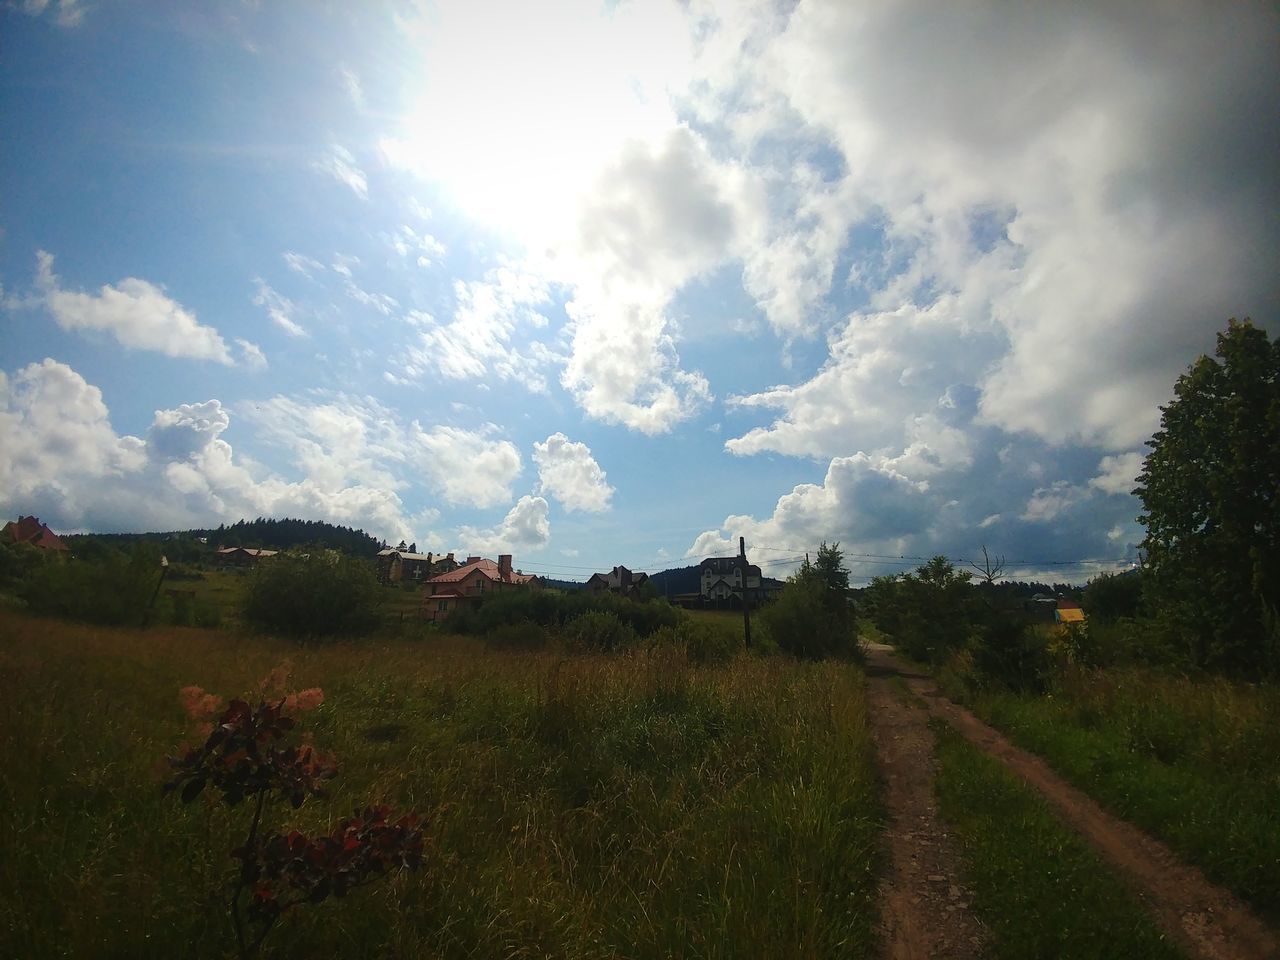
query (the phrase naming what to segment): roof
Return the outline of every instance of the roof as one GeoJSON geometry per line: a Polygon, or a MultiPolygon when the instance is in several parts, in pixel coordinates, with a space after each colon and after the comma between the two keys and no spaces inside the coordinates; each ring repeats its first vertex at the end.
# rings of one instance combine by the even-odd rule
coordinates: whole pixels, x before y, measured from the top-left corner
{"type": "Polygon", "coordinates": [[[217,553],[224,556],[240,552],[252,557],[268,557],[277,555],[278,551],[274,550],[255,548],[231,547],[217,549],[217,553]]]}
{"type": "Polygon", "coordinates": [[[488,559],[481,559],[460,566],[455,570],[438,575],[429,579],[427,583],[451,583],[460,582],[477,571],[492,581],[516,584],[524,584],[536,580],[535,576],[510,571],[504,579],[496,562],[488,559]]]}
{"type": "MultiPolygon", "coordinates": [[[[708,572],[712,574],[719,574],[732,573],[738,569],[741,562],[741,557],[714,557],[704,559],[699,565],[701,574],[705,576],[708,572]]],[[[761,577],[761,571],[758,565],[747,564],[747,576],[761,577]]]]}
{"type": "Polygon", "coordinates": [[[3,531],[11,537],[14,542],[25,542],[44,549],[61,550],[68,549],[61,539],[36,517],[32,516],[20,516],[17,521],[11,521],[5,524],[3,531]]]}
{"type": "Polygon", "coordinates": [[[634,573],[624,566],[616,566],[608,573],[594,573],[586,583],[599,582],[612,589],[621,589],[641,585],[648,580],[648,573],[634,573]]]}
{"type": "Polygon", "coordinates": [[[1078,607],[1069,607],[1065,609],[1061,608],[1055,611],[1055,617],[1059,623],[1085,622],[1085,615],[1082,609],[1078,607]]]}
{"type": "Polygon", "coordinates": [[[412,560],[429,561],[442,560],[447,559],[442,555],[437,557],[433,554],[421,554],[405,551],[393,549],[385,549],[378,552],[377,556],[381,557],[397,555],[403,560],[412,560]]]}

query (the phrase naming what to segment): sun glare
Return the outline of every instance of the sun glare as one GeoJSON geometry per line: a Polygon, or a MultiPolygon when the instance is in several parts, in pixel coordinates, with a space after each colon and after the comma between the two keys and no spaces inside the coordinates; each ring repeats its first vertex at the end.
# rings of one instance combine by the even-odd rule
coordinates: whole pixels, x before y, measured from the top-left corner
{"type": "Polygon", "coordinates": [[[530,245],[555,244],[571,228],[581,197],[595,182],[602,167],[627,139],[651,140],[676,124],[668,93],[682,82],[689,56],[689,31],[677,6],[620,7],[608,12],[594,3],[520,4],[447,4],[419,26],[418,63],[412,66],[413,88],[407,91],[399,135],[381,142],[389,161],[441,186],[466,213],[530,245]]]}

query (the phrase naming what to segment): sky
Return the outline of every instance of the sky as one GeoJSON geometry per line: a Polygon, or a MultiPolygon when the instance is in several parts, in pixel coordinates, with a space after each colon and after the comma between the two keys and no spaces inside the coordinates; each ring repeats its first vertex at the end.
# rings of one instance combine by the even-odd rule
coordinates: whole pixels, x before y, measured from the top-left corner
{"type": "Polygon", "coordinates": [[[58,532],[179,530],[262,516],[327,520],[437,552],[514,557],[523,571],[576,580],[619,564],[650,572],[738,551],[779,577],[822,542],[839,542],[855,583],[915,567],[917,557],[1004,557],[1006,576],[1077,582],[1134,564],[1142,537],[1134,478],[1176,380],[1234,316],[1280,332],[1280,12],[1269,2],[923,3],[486,0],[433,3],[217,2],[191,4],[19,0],[0,9],[0,514],[36,514],[58,532]]]}

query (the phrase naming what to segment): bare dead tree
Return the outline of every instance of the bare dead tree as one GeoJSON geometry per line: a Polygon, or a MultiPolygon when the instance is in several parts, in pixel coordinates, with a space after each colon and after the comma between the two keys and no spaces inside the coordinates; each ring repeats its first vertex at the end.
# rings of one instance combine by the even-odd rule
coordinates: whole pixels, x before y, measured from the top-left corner
{"type": "Polygon", "coordinates": [[[980,573],[984,582],[989,585],[993,585],[996,579],[1004,569],[1006,558],[1002,555],[991,558],[985,545],[982,546],[983,562],[981,566],[970,560],[968,564],[980,573]]]}

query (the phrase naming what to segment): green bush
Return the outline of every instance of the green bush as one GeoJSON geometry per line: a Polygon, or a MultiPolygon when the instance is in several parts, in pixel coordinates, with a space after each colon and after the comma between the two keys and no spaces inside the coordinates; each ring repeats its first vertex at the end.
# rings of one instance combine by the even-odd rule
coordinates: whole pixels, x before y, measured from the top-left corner
{"type": "Polygon", "coordinates": [[[603,611],[587,611],[565,624],[563,634],[566,645],[570,650],[612,652],[631,646],[636,640],[636,632],[629,624],[625,623],[614,613],[603,611]]]}
{"type": "Polygon", "coordinates": [[[676,631],[682,637],[689,662],[697,664],[720,664],[730,662],[743,647],[743,639],[740,630],[719,622],[701,622],[684,619],[676,631]]]}
{"type": "Polygon", "coordinates": [[[284,553],[260,563],[247,579],[241,611],[243,622],[262,631],[299,639],[362,635],[373,631],[379,624],[378,614],[382,596],[374,571],[368,562],[316,547],[308,552],[284,553]]]}
{"type": "Polygon", "coordinates": [[[72,560],[56,560],[43,563],[29,571],[18,592],[33,612],[107,626],[138,626],[148,621],[152,599],[159,585],[161,571],[159,551],[153,545],[137,544],[129,557],[115,555],[94,563],[72,560]]]}
{"type": "Polygon", "coordinates": [[[843,592],[831,590],[817,577],[798,574],[788,582],[777,600],[761,610],[759,617],[773,642],[783,651],[801,659],[817,660],[827,657],[856,657],[859,653],[853,610],[843,592]]]}
{"type": "Polygon", "coordinates": [[[486,635],[505,625],[533,623],[554,631],[587,613],[609,613],[639,636],[648,637],[661,627],[675,627],[679,620],[679,611],[660,600],[638,601],[606,593],[597,594],[584,591],[564,592],[553,590],[506,590],[491,595],[456,612],[448,621],[449,631],[472,635],[486,635]]]}

